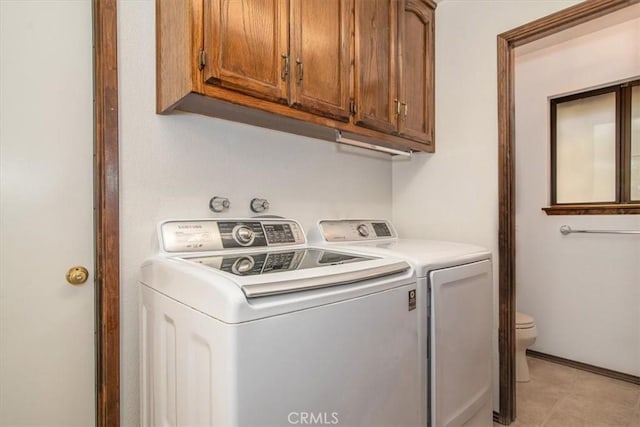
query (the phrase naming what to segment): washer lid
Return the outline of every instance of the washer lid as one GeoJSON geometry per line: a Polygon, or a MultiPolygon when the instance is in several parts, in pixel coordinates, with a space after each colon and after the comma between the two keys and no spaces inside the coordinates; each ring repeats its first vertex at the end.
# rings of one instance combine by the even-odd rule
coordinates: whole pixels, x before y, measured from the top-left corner
{"type": "Polygon", "coordinates": [[[534,318],[526,314],[518,312],[516,312],[516,328],[519,329],[531,328],[531,327],[535,326],[534,318]]]}
{"type": "MultiPolygon", "coordinates": [[[[164,254],[150,258],[143,263],[140,278],[141,284],[202,313],[228,324],[236,324],[363,297],[401,286],[415,286],[416,280],[413,268],[400,258],[368,258],[355,262],[347,262],[332,249],[328,255],[322,250],[310,250],[306,255],[316,259],[302,260],[300,264],[316,265],[309,268],[290,270],[284,269],[289,257],[284,255],[282,250],[272,251],[280,261],[271,263],[265,261],[260,268],[270,270],[279,265],[284,266],[279,270],[266,272],[262,274],[249,274],[251,262],[243,259],[234,261],[236,272],[215,267],[216,261],[210,260],[200,262],[192,256],[168,256],[164,254]],[[323,266],[323,260],[330,263],[323,266]]],[[[261,253],[256,251],[245,251],[245,255],[261,253]]],[[[349,256],[345,251],[341,255],[349,256]]],[[[211,256],[218,256],[218,251],[211,256]]]]}
{"type": "Polygon", "coordinates": [[[392,275],[410,270],[410,265],[404,261],[385,258],[375,258],[323,249],[309,248],[297,249],[293,248],[288,250],[253,252],[182,258],[187,261],[194,262],[203,266],[215,269],[234,276],[234,280],[241,288],[247,298],[251,298],[267,296],[360,282],[392,275]]]}
{"type": "Polygon", "coordinates": [[[375,258],[335,251],[312,248],[289,248],[291,249],[260,251],[223,253],[192,257],[184,257],[184,259],[238,276],[248,276],[269,274],[286,271],[301,270],[370,260],[375,258]]]}

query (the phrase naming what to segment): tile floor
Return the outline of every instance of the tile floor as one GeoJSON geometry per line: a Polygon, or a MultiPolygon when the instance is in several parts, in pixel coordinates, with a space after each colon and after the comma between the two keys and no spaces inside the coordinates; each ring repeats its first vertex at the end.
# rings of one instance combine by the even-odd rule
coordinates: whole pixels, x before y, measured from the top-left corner
{"type": "Polygon", "coordinates": [[[640,427],[640,386],[624,382],[534,358],[528,358],[531,377],[531,381],[527,383],[517,383],[516,393],[517,399],[517,420],[510,426],[519,427],[628,427],[640,427]]]}

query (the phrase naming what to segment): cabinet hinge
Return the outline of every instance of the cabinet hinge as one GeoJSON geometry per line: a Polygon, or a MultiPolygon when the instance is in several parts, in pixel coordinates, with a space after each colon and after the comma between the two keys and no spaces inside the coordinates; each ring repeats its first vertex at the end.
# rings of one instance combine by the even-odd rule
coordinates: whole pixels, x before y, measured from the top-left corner
{"type": "Polygon", "coordinates": [[[198,66],[199,70],[203,70],[205,66],[206,62],[206,54],[204,50],[200,50],[198,56],[198,66]]]}
{"type": "Polygon", "coordinates": [[[350,113],[355,115],[357,111],[356,108],[355,100],[352,97],[350,100],[349,109],[350,113]]]}

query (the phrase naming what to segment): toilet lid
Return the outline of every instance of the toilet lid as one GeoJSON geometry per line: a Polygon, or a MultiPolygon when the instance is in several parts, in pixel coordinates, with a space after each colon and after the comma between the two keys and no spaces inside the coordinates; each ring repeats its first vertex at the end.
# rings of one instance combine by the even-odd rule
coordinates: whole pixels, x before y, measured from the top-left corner
{"type": "Polygon", "coordinates": [[[535,326],[534,319],[530,316],[526,314],[518,312],[516,312],[516,328],[519,329],[529,328],[535,326]]]}

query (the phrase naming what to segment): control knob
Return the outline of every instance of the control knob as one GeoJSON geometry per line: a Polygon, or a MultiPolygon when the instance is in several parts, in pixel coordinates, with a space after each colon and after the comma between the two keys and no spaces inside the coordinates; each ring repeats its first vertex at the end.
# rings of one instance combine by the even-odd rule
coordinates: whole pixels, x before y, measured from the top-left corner
{"type": "Polygon", "coordinates": [[[210,210],[217,213],[223,212],[225,210],[229,209],[230,205],[230,202],[228,198],[216,196],[210,200],[209,205],[210,210]]]}
{"type": "Polygon", "coordinates": [[[255,237],[255,233],[253,231],[249,226],[243,225],[237,225],[233,231],[233,236],[235,241],[242,246],[250,246],[253,242],[255,237]]]}
{"type": "Polygon", "coordinates": [[[255,198],[251,200],[250,204],[250,208],[253,212],[258,213],[262,212],[269,209],[270,205],[267,199],[255,198]]]}
{"type": "Polygon", "coordinates": [[[360,236],[365,238],[369,236],[369,231],[365,224],[360,224],[357,228],[358,233],[360,236]]]}

